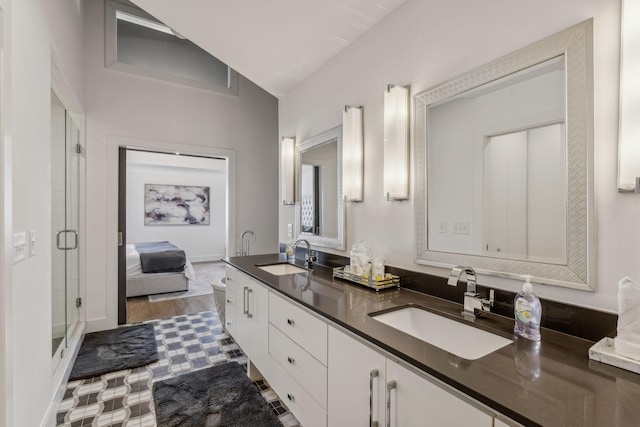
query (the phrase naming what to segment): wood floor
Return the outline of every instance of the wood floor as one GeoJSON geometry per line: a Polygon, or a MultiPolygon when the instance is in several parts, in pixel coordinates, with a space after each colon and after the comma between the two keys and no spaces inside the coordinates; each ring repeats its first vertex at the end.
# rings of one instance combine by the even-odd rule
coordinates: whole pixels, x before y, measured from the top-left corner
{"type": "Polygon", "coordinates": [[[205,311],[215,311],[212,293],[207,295],[197,296],[185,298],[179,298],[154,302],[149,302],[148,297],[144,296],[129,298],[127,300],[127,323],[136,323],[148,320],[160,319],[170,317],[186,314],[193,314],[205,311]]]}

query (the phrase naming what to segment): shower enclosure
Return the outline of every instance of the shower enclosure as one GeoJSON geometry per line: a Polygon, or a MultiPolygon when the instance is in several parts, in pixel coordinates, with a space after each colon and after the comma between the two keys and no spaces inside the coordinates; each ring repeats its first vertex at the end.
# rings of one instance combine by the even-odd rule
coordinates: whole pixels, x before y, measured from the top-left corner
{"type": "Polygon", "coordinates": [[[51,94],[51,192],[52,246],[51,250],[52,298],[52,350],[54,372],[69,344],[68,340],[78,322],[81,301],[79,297],[79,238],[78,234],[80,217],[81,164],[82,160],[79,130],[71,115],[53,90],[51,94]]]}

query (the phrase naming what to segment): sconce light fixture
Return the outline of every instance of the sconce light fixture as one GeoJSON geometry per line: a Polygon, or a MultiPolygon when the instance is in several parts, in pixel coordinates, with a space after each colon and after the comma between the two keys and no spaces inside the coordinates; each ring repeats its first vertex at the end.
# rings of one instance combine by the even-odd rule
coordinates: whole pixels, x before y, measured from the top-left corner
{"type": "Polygon", "coordinates": [[[363,199],[363,107],[345,106],[343,113],[343,193],[346,201],[351,202],[361,202],[363,199]]]}
{"type": "Polygon", "coordinates": [[[640,193],[640,120],[640,86],[637,77],[640,73],[640,58],[637,53],[640,49],[640,33],[637,29],[637,23],[640,19],[640,2],[636,0],[623,0],[622,5],[621,27],[620,102],[618,154],[618,191],[640,193]]]}
{"type": "Polygon", "coordinates": [[[294,173],[295,173],[295,137],[283,137],[281,141],[281,179],[282,191],[283,205],[294,205],[295,203],[294,189],[295,179],[294,173]]]}
{"type": "Polygon", "coordinates": [[[384,93],[384,193],[387,200],[407,200],[409,196],[409,86],[389,85],[384,93]]]}

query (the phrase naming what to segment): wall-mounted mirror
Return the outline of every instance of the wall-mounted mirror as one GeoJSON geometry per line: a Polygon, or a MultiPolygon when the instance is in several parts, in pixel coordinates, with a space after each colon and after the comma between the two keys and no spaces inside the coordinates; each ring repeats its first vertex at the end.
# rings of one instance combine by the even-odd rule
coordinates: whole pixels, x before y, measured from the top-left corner
{"type": "Polygon", "coordinates": [[[312,245],[340,249],[344,249],[344,215],[342,187],[342,127],[340,126],[301,142],[298,145],[299,154],[297,176],[298,202],[296,206],[296,228],[298,237],[308,240],[312,245]]]}
{"type": "Polygon", "coordinates": [[[589,20],[415,96],[415,132],[417,263],[437,266],[470,265],[480,272],[507,277],[532,274],[536,282],[589,290],[595,290],[592,119],[592,21],[589,20]]]}

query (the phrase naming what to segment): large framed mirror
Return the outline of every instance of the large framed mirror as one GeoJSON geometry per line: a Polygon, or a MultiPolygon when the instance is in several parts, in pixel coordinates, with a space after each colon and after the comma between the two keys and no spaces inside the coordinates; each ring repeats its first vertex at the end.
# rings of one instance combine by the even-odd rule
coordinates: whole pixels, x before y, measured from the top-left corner
{"type": "Polygon", "coordinates": [[[593,104],[592,21],[588,20],[415,96],[415,134],[417,263],[447,267],[460,264],[472,266],[480,273],[514,278],[524,274],[532,274],[534,282],[595,291],[595,235],[593,177],[593,104]]]}
{"type": "Polygon", "coordinates": [[[344,204],[342,188],[342,125],[298,143],[297,180],[296,227],[298,238],[308,240],[311,245],[344,250],[345,246],[344,231],[344,204]]]}

